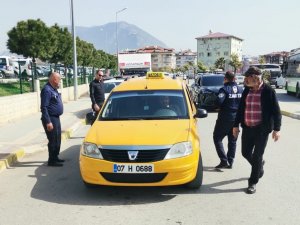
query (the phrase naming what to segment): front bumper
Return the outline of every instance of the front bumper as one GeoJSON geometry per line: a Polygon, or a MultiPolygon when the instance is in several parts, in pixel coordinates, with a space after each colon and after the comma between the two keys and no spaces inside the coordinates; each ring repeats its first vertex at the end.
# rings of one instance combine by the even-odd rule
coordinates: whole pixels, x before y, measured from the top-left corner
{"type": "MultiPolygon", "coordinates": [[[[119,186],[165,186],[186,184],[194,179],[196,175],[198,164],[199,156],[199,152],[195,152],[188,156],[180,158],[174,159],[163,160],[151,163],[150,163],[154,165],[154,173],[114,173],[113,170],[114,162],[87,157],[83,155],[80,155],[80,160],[79,160],[81,176],[86,183],[102,185],[119,186]]],[[[123,163],[117,163],[120,164],[125,164],[123,163]]]]}

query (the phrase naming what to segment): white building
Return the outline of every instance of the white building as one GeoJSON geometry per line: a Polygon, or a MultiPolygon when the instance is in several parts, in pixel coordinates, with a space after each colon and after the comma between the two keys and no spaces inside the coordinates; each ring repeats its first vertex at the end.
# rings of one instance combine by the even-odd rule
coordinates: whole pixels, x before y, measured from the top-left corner
{"type": "Polygon", "coordinates": [[[242,59],[242,45],[243,39],[239,38],[235,36],[218,32],[217,33],[213,33],[210,31],[208,35],[202,36],[196,38],[197,42],[197,56],[198,56],[197,60],[202,62],[208,67],[214,66],[216,60],[222,57],[225,59],[225,70],[230,69],[228,64],[230,60],[230,56],[234,53],[238,55],[240,62],[242,59]]]}
{"type": "Polygon", "coordinates": [[[196,52],[192,52],[189,48],[188,50],[181,51],[176,53],[176,67],[182,67],[187,64],[191,63],[192,65],[196,65],[197,63],[197,54],[196,52]]]}
{"type": "Polygon", "coordinates": [[[150,53],[151,55],[151,60],[152,70],[155,71],[160,71],[166,68],[175,69],[176,65],[176,61],[175,50],[172,48],[165,48],[157,46],[146,46],[148,47],[141,48],[136,51],[139,53],[150,53]]]}

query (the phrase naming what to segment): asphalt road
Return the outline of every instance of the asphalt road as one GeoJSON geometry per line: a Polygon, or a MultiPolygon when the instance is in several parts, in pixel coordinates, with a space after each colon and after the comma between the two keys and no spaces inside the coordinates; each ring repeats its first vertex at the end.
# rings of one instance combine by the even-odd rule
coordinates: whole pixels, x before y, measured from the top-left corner
{"type": "Polygon", "coordinates": [[[41,224],[46,225],[61,224],[65,225],[100,224],[160,225],[221,224],[253,224],[257,225],[278,224],[300,224],[299,210],[300,206],[300,177],[298,173],[298,160],[300,156],[299,141],[299,133],[300,121],[286,117],[283,118],[282,134],[280,140],[275,143],[270,138],[265,155],[266,164],[264,176],[257,186],[257,193],[253,195],[244,194],[251,168],[240,153],[240,140],[238,143],[236,161],[232,170],[225,169],[217,171],[213,168],[219,163],[213,144],[212,135],[213,127],[217,113],[209,113],[209,117],[199,120],[198,124],[201,137],[201,148],[203,156],[204,170],[203,187],[199,190],[193,191],[180,187],[154,187],[150,188],[122,187],[102,187],[92,190],[87,190],[81,181],[78,164],[79,147],[89,126],[82,125],[74,134],[72,138],[63,143],[61,156],[67,160],[63,168],[50,168],[45,165],[48,153],[42,152],[27,156],[20,162],[13,167],[1,173],[0,178],[0,225],[13,225],[26,224],[37,225],[41,224]]]}

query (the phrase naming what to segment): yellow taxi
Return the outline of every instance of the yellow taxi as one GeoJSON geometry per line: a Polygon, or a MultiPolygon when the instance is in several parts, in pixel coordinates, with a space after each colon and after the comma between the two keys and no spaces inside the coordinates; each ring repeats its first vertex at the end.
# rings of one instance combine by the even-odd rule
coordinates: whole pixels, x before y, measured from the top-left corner
{"type": "Polygon", "coordinates": [[[113,89],[102,108],[100,113],[88,132],[81,147],[79,160],[81,176],[87,187],[98,185],[125,186],[148,186],[185,185],[191,188],[198,188],[202,185],[203,169],[199,136],[197,130],[197,118],[207,117],[207,112],[202,109],[196,109],[189,93],[187,85],[180,80],[165,76],[162,72],[149,72],[146,77],[129,79],[113,89]]]}

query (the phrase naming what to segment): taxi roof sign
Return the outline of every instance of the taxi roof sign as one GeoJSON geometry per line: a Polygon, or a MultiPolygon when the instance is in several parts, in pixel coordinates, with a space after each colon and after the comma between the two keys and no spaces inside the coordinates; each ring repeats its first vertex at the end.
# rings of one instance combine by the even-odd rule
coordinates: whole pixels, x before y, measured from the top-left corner
{"type": "Polygon", "coordinates": [[[164,72],[147,72],[146,79],[164,79],[164,72]]]}

